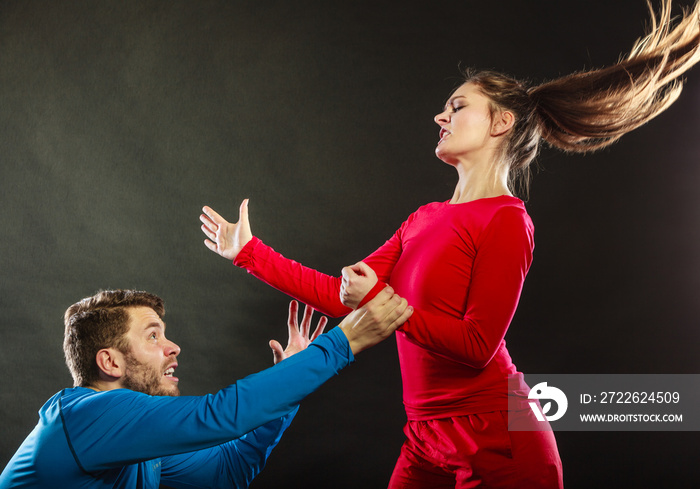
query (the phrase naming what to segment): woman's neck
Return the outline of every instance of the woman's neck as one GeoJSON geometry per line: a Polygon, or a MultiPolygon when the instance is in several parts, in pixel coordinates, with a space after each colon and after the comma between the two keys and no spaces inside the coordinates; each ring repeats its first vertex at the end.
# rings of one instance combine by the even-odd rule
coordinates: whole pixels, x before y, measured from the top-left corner
{"type": "Polygon", "coordinates": [[[503,165],[475,165],[457,164],[456,167],[459,175],[459,179],[450,203],[455,204],[464,203],[480,199],[507,195],[512,196],[507,184],[507,170],[497,170],[503,165]]]}

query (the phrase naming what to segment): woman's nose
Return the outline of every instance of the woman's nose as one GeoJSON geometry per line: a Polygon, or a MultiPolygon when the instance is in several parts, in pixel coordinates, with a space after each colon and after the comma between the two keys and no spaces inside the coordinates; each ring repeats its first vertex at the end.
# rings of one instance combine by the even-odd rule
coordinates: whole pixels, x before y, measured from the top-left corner
{"type": "Polygon", "coordinates": [[[439,125],[449,122],[449,112],[447,109],[439,113],[434,117],[434,121],[439,125]]]}

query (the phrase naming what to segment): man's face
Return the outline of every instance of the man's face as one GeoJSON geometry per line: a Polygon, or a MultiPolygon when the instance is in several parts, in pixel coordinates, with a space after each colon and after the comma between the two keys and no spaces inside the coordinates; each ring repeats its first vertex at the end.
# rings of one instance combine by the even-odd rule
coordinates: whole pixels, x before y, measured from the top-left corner
{"type": "Polygon", "coordinates": [[[165,324],[153,309],[146,307],[133,307],[128,309],[130,315],[129,330],[126,336],[131,350],[125,355],[126,359],[125,373],[122,379],[122,387],[154,396],[176,396],[180,394],[178,387],[179,379],[172,374],[177,366],[176,358],[180,352],[179,346],[165,338],[165,324]]]}

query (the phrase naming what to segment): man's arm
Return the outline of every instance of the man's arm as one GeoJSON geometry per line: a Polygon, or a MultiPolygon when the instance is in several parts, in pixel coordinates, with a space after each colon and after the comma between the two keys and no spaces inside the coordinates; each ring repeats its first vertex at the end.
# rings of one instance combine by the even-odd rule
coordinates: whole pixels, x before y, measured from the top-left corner
{"type": "Polygon", "coordinates": [[[270,422],[235,440],[213,448],[162,458],[161,482],[175,489],[190,489],[194,487],[227,488],[246,488],[265,466],[267,459],[296,414],[298,408],[284,417],[270,422]]]}
{"type": "Polygon", "coordinates": [[[265,370],[247,377],[213,395],[197,397],[154,397],[122,389],[90,395],[62,408],[65,427],[76,459],[83,469],[90,472],[136,462],[209,448],[240,437],[264,424],[288,414],[308,395],[354,360],[354,354],[380,342],[396,330],[410,315],[411,309],[387,287],[365,306],[346,317],[339,327],[318,337],[308,348],[265,370]]]}
{"type": "MultiPolygon", "coordinates": [[[[237,439],[212,448],[162,458],[161,481],[173,487],[187,489],[192,487],[205,485],[212,488],[247,487],[264,467],[269,456],[298,411],[298,406],[293,411],[279,419],[271,421],[237,439]]],[[[279,342],[275,340],[270,341],[275,364],[307,348],[322,333],[328,320],[325,316],[321,317],[315,330],[311,333],[312,317],[314,310],[307,305],[300,324],[298,318],[298,303],[292,300],[289,306],[287,347],[283,350],[279,342]]]]}

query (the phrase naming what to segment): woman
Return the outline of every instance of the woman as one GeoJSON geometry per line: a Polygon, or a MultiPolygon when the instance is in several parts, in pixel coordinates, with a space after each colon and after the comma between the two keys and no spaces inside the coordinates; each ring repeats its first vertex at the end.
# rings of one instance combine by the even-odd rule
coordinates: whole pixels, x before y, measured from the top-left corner
{"type": "Polygon", "coordinates": [[[541,139],[564,151],[585,152],[605,147],[666,109],[678,96],[682,86],[676,79],[700,59],[700,2],[672,26],[670,0],[663,0],[659,19],[652,13],[651,34],[637,42],[629,56],[612,67],[572,74],[531,88],[505,75],[489,72],[468,73],[435,120],[441,129],[435,155],[456,169],[459,179],[451,200],[424,205],[411,215],[391,239],[363,261],[342,270],[342,277],[329,277],[285,258],[251,235],[246,201],[242,202],[239,222],[232,225],[207,206],[201,218],[208,247],[266,282],[331,316],[343,315],[370,298],[387,282],[415,308],[411,319],[396,333],[408,421],[404,430],[407,437],[390,482],[392,488],[490,487],[563,487],[561,465],[552,431],[519,431],[507,428],[531,415],[524,403],[526,387],[510,358],[503,339],[516,308],[533,253],[533,226],[522,201],[512,195],[519,189],[527,191],[529,168],[537,153],[541,139]],[[509,409],[509,397],[522,401],[509,409]]]}

